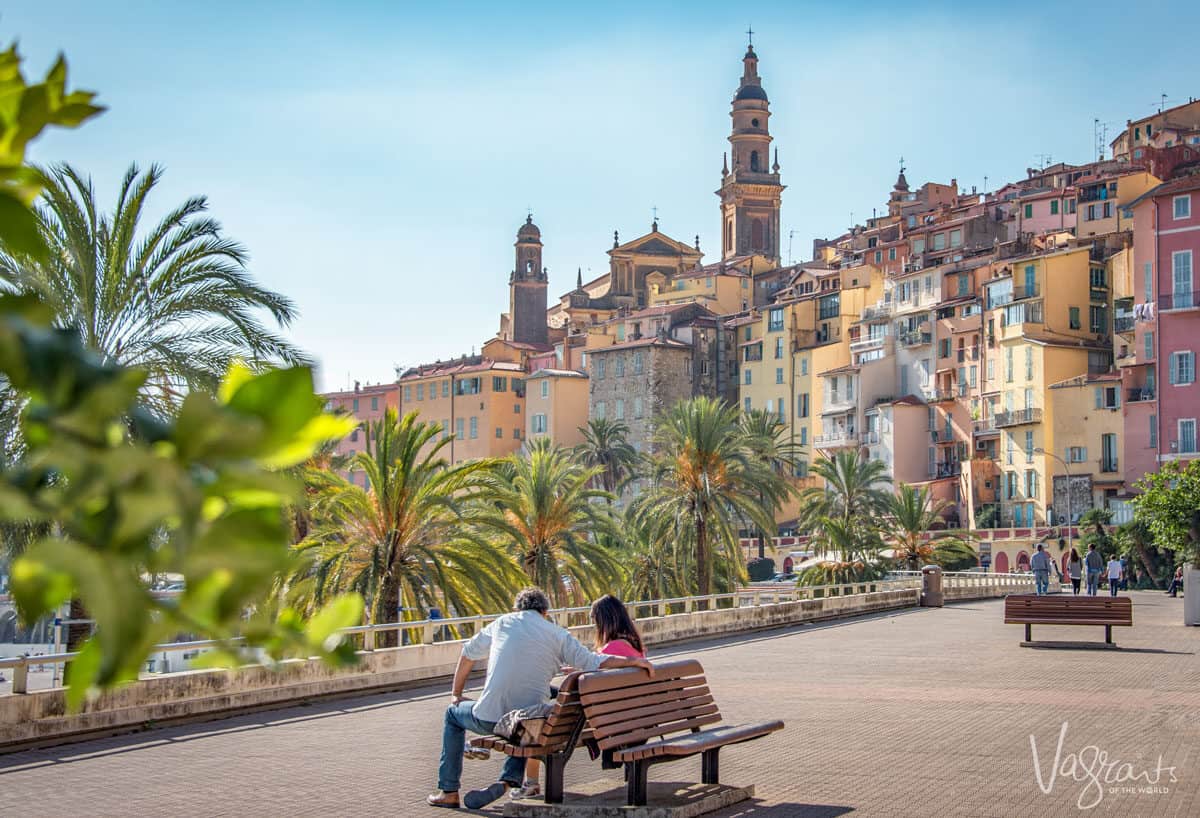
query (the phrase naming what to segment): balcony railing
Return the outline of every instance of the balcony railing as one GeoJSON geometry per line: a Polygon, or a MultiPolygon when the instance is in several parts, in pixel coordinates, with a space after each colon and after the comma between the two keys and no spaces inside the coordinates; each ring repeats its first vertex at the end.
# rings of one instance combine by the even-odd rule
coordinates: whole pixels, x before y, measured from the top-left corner
{"type": "Polygon", "coordinates": [[[973,421],[973,434],[979,435],[995,433],[997,429],[995,417],[977,420],[973,421]]]}
{"type": "Polygon", "coordinates": [[[878,336],[860,338],[851,342],[849,346],[851,352],[863,352],[885,347],[890,338],[887,334],[878,336]]]}
{"type": "Polygon", "coordinates": [[[1040,423],[1042,419],[1042,409],[1038,408],[1028,408],[1006,412],[1000,412],[995,415],[995,424],[997,428],[1003,428],[1007,427],[1031,424],[1040,423]]]}
{"type": "Polygon", "coordinates": [[[936,463],[930,471],[929,475],[931,479],[940,479],[960,476],[961,470],[961,462],[944,462],[936,463]]]}
{"type": "Polygon", "coordinates": [[[937,389],[933,390],[933,403],[944,403],[948,401],[954,400],[955,391],[953,387],[948,387],[944,389],[937,389]]]}
{"type": "Polygon", "coordinates": [[[835,430],[826,434],[818,435],[813,439],[817,447],[832,447],[856,445],[860,439],[857,432],[841,430],[835,430]]]}
{"type": "Polygon", "coordinates": [[[1200,308],[1200,290],[1191,291],[1177,292],[1161,296],[1159,300],[1159,308],[1163,310],[1169,310],[1192,309],[1200,308]]]}
{"type": "Polygon", "coordinates": [[[866,320],[889,317],[894,313],[894,303],[890,302],[879,302],[874,305],[863,307],[861,314],[861,319],[866,320]]]}
{"type": "Polygon", "coordinates": [[[919,346],[931,343],[931,332],[918,330],[902,330],[897,333],[897,340],[900,345],[906,347],[919,346]]]}
{"type": "Polygon", "coordinates": [[[1131,315],[1127,316],[1117,316],[1114,320],[1114,330],[1118,333],[1128,333],[1133,332],[1136,319],[1131,315]]]}
{"type": "Polygon", "coordinates": [[[1152,401],[1156,399],[1155,390],[1145,387],[1138,388],[1130,388],[1127,393],[1127,402],[1143,402],[1152,401]]]}
{"type": "Polygon", "coordinates": [[[862,438],[863,445],[877,445],[880,441],[880,432],[877,430],[870,430],[863,433],[862,438]]]}
{"type": "Polygon", "coordinates": [[[1013,301],[1039,297],[1041,293],[1040,286],[1036,281],[1031,284],[1025,284],[1019,287],[1014,287],[1013,296],[1013,301]]]}

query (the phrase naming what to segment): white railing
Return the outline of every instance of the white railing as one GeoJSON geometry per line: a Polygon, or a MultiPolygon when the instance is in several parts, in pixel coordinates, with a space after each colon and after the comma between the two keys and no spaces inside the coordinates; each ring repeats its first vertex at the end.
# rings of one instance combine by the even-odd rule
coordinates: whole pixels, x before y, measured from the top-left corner
{"type": "MultiPolygon", "coordinates": [[[[919,573],[915,576],[856,583],[810,586],[782,584],[778,588],[750,587],[727,593],[630,602],[626,604],[632,617],[638,619],[747,607],[756,607],[805,600],[849,596],[900,590],[920,590],[921,580],[919,573]]],[[[466,617],[442,618],[365,625],[346,628],[341,632],[350,635],[362,634],[361,653],[376,650],[373,634],[398,632],[403,646],[426,645],[465,638],[476,633],[504,613],[493,613],[466,617]]],[[[0,658],[0,669],[12,669],[12,694],[29,693],[29,672],[31,667],[64,664],[77,656],[73,651],[41,655],[0,658]]],[[[549,613],[552,620],[563,627],[590,626],[590,606],[553,609],[549,613]]],[[[154,645],[151,654],[206,650],[225,644],[214,640],[197,640],[154,645]]],[[[149,672],[144,677],[158,678],[170,674],[149,672]]]]}

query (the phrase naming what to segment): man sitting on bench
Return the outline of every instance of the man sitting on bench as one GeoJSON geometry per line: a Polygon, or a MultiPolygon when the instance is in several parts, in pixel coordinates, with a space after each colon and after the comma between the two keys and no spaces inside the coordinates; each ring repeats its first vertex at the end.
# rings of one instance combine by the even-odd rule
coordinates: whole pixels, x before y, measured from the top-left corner
{"type": "MultiPolygon", "coordinates": [[[[588,672],[603,668],[639,667],[653,675],[653,666],[645,659],[598,655],[585,647],[566,630],[551,622],[548,616],[549,600],[541,590],[529,587],[517,594],[513,613],[502,616],[484,628],[465,644],[454,675],[450,705],[445,712],[438,790],[426,799],[431,806],[457,808],[466,730],[485,735],[492,733],[496,723],[506,713],[540,704],[546,700],[551,680],[564,665],[588,672]],[[484,689],[477,702],[464,698],[463,690],[474,664],[486,656],[488,663],[484,689]]],[[[469,808],[479,809],[501,797],[508,788],[521,786],[525,758],[510,756],[506,760],[498,782],[484,789],[469,791],[461,802],[469,808]]]]}

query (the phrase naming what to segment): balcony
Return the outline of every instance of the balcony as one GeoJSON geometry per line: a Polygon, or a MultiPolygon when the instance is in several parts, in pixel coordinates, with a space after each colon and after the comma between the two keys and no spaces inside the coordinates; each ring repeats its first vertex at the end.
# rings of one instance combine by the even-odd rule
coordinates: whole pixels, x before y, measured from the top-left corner
{"type": "Polygon", "coordinates": [[[1194,291],[1177,292],[1170,294],[1161,296],[1159,300],[1159,309],[1164,311],[1169,310],[1181,310],[1200,309],[1200,290],[1194,291]]]}
{"type": "Polygon", "coordinates": [[[814,445],[818,448],[834,448],[852,446],[857,446],[859,442],[858,432],[837,429],[829,433],[815,436],[814,441],[814,445]]]}
{"type": "Polygon", "coordinates": [[[852,341],[849,346],[851,353],[861,353],[890,348],[891,336],[887,334],[875,336],[862,338],[852,341]]]}
{"type": "Polygon", "coordinates": [[[1018,287],[1014,287],[1013,296],[1013,301],[1017,301],[1040,297],[1041,293],[1040,285],[1036,282],[1024,284],[1018,287]]]}
{"type": "Polygon", "coordinates": [[[1135,325],[1135,318],[1131,315],[1118,315],[1114,320],[1114,328],[1115,332],[1124,334],[1133,333],[1135,325]]]}
{"type": "Polygon", "coordinates": [[[904,347],[915,347],[930,344],[932,334],[930,331],[914,330],[902,330],[897,332],[897,342],[904,347]]]}
{"type": "Polygon", "coordinates": [[[1127,394],[1126,401],[1130,403],[1154,401],[1156,399],[1155,390],[1147,387],[1137,387],[1127,390],[1127,394]]]}
{"type": "Polygon", "coordinates": [[[973,421],[973,434],[976,436],[998,434],[995,417],[977,420],[973,421]]]}
{"type": "Polygon", "coordinates": [[[940,388],[932,391],[931,402],[937,403],[954,401],[957,395],[955,388],[940,388]]]}
{"type": "Polygon", "coordinates": [[[952,429],[942,429],[940,430],[931,430],[930,434],[932,441],[936,444],[942,445],[955,443],[955,438],[952,429]]]}
{"type": "Polygon", "coordinates": [[[930,479],[942,479],[956,477],[960,475],[961,471],[961,463],[956,461],[936,463],[929,473],[930,479]]]}
{"type": "Polygon", "coordinates": [[[881,318],[889,318],[894,312],[894,303],[890,302],[879,302],[874,305],[863,307],[861,315],[861,320],[869,320],[881,318]]]}
{"type": "Polygon", "coordinates": [[[880,443],[880,432],[877,430],[868,430],[862,434],[862,441],[864,445],[876,445],[880,443]]]}
{"type": "Polygon", "coordinates": [[[1099,469],[1101,473],[1114,473],[1118,471],[1118,467],[1119,461],[1117,457],[1113,457],[1109,458],[1103,458],[1099,460],[1099,469]]]}
{"type": "Polygon", "coordinates": [[[1028,408],[1006,412],[1000,412],[995,415],[995,424],[996,428],[1002,428],[1040,423],[1042,419],[1042,408],[1028,408]]]}

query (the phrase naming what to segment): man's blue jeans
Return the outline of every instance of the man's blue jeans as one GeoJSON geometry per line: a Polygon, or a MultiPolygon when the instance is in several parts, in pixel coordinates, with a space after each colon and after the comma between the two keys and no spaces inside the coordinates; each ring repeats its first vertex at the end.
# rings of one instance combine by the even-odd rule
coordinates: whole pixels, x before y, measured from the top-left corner
{"type": "MultiPolygon", "coordinates": [[[[438,789],[444,792],[454,792],[459,791],[467,730],[482,735],[491,735],[496,723],[478,720],[473,713],[476,701],[463,701],[458,704],[450,706],[445,710],[442,751],[439,769],[438,789]]],[[[517,757],[507,757],[499,779],[515,787],[521,787],[526,759],[517,757]]]]}
{"type": "Polygon", "coordinates": [[[1049,584],[1049,571],[1045,570],[1034,570],[1034,575],[1037,595],[1047,595],[1049,584]]]}
{"type": "Polygon", "coordinates": [[[1087,574],[1087,593],[1092,596],[1096,596],[1098,592],[1098,588],[1101,571],[1088,569],[1087,574]]]}

